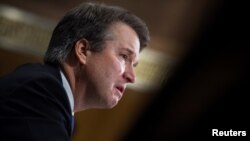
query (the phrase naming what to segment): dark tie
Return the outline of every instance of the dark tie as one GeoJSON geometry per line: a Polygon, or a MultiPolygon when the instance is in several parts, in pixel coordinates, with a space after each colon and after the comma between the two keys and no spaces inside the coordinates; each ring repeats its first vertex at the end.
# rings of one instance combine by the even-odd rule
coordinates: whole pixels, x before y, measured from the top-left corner
{"type": "Polygon", "coordinates": [[[74,127],[74,116],[72,114],[71,119],[71,130],[73,133],[74,127]]]}

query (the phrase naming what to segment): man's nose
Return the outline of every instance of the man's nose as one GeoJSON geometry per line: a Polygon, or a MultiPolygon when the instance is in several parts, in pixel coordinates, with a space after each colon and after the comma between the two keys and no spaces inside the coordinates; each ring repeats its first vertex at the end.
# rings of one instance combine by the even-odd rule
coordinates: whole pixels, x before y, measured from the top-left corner
{"type": "Polygon", "coordinates": [[[135,73],[134,72],[134,68],[132,67],[127,67],[124,73],[124,78],[125,78],[127,83],[134,83],[136,79],[135,73]]]}

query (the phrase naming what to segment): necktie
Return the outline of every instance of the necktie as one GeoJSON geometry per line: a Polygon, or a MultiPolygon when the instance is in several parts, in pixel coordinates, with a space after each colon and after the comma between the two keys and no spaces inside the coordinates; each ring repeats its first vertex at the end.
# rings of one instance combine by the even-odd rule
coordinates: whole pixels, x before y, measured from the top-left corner
{"type": "Polygon", "coordinates": [[[74,116],[72,114],[71,119],[71,131],[73,134],[74,126],[74,116]]]}

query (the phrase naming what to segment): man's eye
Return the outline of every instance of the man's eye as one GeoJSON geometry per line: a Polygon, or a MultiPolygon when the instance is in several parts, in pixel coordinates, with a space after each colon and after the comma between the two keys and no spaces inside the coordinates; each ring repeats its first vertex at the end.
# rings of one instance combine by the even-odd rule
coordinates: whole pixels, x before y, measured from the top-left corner
{"type": "Polygon", "coordinates": [[[129,59],[127,58],[129,57],[125,54],[121,54],[122,58],[125,60],[129,59]]]}

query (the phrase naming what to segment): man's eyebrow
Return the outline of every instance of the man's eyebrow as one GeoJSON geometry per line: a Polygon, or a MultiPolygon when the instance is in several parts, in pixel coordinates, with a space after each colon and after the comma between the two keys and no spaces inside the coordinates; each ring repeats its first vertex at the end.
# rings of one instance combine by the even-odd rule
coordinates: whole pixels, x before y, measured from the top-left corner
{"type": "Polygon", "coordinates": [[[136,53],[129,48],[123,48],[123,50],[125,50],[130,54],[134,55],[136,53]]]}
{"type": "MultiPolygon", "coordinates": [[[[131,55],[135,55],[135,52],[129,48],[122,48],[125,50],[131,55]]],[[[138,61],[134,63],[133,66],[134,67],[135,67],[140,63],[138,61]]]]}

